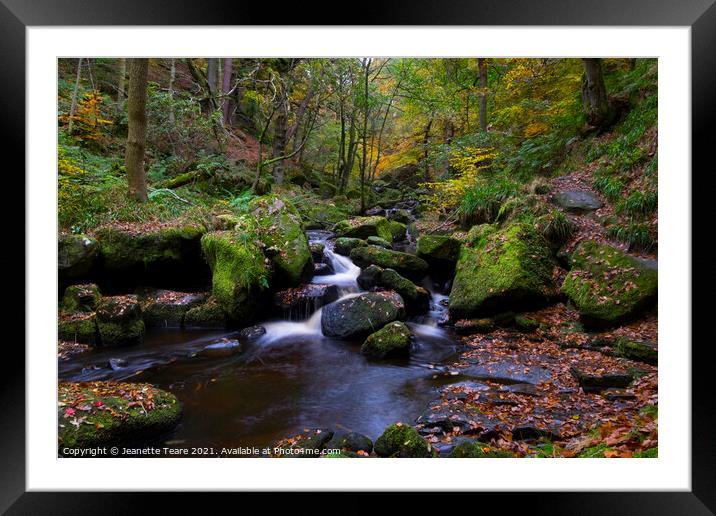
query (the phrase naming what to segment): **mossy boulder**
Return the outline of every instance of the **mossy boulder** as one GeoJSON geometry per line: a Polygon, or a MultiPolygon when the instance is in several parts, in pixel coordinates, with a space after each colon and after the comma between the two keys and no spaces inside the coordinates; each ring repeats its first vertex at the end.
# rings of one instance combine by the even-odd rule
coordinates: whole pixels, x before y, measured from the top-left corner
{"type": "Polygon", "coordinates": [[[58,328],[58,340],[67,341],[94,345],[95,346],[99,344],[99,335],[95,313],[85,312],[76,312],[72,313],[66,312],[59,313],[58,328]]]}
{"type": "Polygon", "coordinates": [[[406,309],[409,314],[419,314],[427,312],[429,308],[430,298],[430,293],[424,288],[415,284],[392,269],[385,269],[381,271],[379,278],[379,285],[387,289],[395,291],[402,297],[405,303],[406,309]]]}
{"type": "MultiPolygon", "coordinates": [[[[401,241],[406,239],[407,225],[395,220],[388,220],[388,230],[392,239],[385,239],[391,241],[401,241]]],[[[386,236],[380,235],[384,238],[386,236]]]]}
{"type": "Polygon", "coordinates": [[[454,268],[460,254],[461,242],[449,236],[441,235],[426,235],[418,238],[417,243],[417,255],[425,260],[434,272],[446,271],[451,272],[454,268]]]}
{"type": "Polygon", "coordinates": [[[642,262],[611,246],[591,241],[585,241],[580,244],[572,255],[572,268],[563,283],[562,290],[574,304],[580,314],[580,320],[588,327],[607,327],[616,325],[632,318],[656,302],[658,287],[658,271],[647,268],[642,262]]]}
{"type": "MultiPolygon", "coordinates": [[[[256,221],[256,227],[260,239],[265,247],[265,253],[273,262],[275,275],[274,281],[277,285],[286,286],[294,286],[305,280],[309,280],[313,273],[313,262],[307,237],[302,228],[301,218],[295,207],[286,199],[273,195],[266,195],[250,201],[249,208],[256,221]]],[[[236,230],[241,230],[239,225],[236,230]]]]}
{"type": "Polygon", "coordinates": [[[380,237],[374,236],[372,236],[367,238],[367,244],[372,245],[373,245],[387,249],[392,249],[392,244],[386,240],[380,237]]]}
{"type": "Polygon", "coordinates": [[[349,256],[352,250],[357,247],[364,247],[368,245],[366,241],[362,239],[349,237],[340,237],[335,239],[334,252],[345,256],[349,256]]]}
{"type": "Polygon", "coordinates": [[[514,458],[514,455],[508,452],[497,449],[488,444],[476,441],[463,441],[456,445],[452,450],[449,456],[451,458],[514,458]]]}
{"type": "Polygon", "coordinates": [[[71,449],[143,443],[159,437],[173,429],[180,419],[182,411],[182,405],[173,394],[148,384],[134,383],[96,382],[69,383],[61,382],[58,386],[58,452],[63,456],[63,449],[71,449]]]}
{"type": "Polygon", "coordinates": [[[613,343],[614,353],[618,356],[632,360],[653,365],[657,365],[658,361],[658,349],[656,343],[634,340],[624,337],[617,337],[613,343]]]}
{"type": "Polygon", "coordinates": [[[92,269],[99,254],[99,247],[98,243],[95,239],[83,234],[61,234],[58,238],[58,273],[61,284],[74,279],[85,277],[92,269]]]}
{"type": "Polygon", "coordinates": [[[338,237],[349,237],[353,238],[366,239],[371,236],[377,236],[382,238],[389,242],[394,240],[393,235],[395,228],[392,229],[391,221],[381,216],[370,216],[368,217],[358,217],[341,221],[335,224],[334,231],[338,237]]]}
{"type": "Polygon", "coordinates": [[[136,295],[103,297],[99,302],[96,313],[97,319],[97,324],[101,340],[103,346],[121,346],[139,344],[143,342],[145,327],[142,317],[141,309],[136,295]]]}
{"type": "Polygon", "coordinates": [[[269,285],[270,269],[255,236],[255,229],[248,218],[244,218],[241,224],[233,231],[207,233],[201,240],[202,249],[212,271],[212,292],[213,296],[229,318],[239,323],[249,323],[255,315],[261,298],[269,285]]]}
{"type": "Polygon", "coordinates": [[[384,358],[407,357],[410,353],[410,347],[412,334],[408,328],[403,322],[395,321],[387,324],[381,329],[374,333],[368,336],[361,348],[361,353],[370,357],[383,359],[384,358]]]}
{"type": "Polygon", "coordinates": [[[555,295],[552,274],[554,265],[548,244],[530,225],[514,224],[502,230],[479,238],[473,246],[463,246],[457,266],[453,287],[449,297],[449,309],[452,319],[467,319],[503,311],[534,307],[546,302],[555,295]]]}
{"type": "Polygon", "coordinates": [[[185,313],[183,323],[185,328],[198,328],[221,329],[227,327],[227,315],[215,297],[210,296],[205,302],[197,306],[188,309],[185,313]]]}
{"type": "Polygon", "coordinates": [[[484,244],[486,238],[497,232],[497,226],[490,224],[479,224],[471,227],[466,237],[465,243],[473,247],[479,247],[484,244]]]}
{"type": "Polygon", "coordinates": [[[374,450],[379,457],[420,458],[427,458],[433,456],[433,451],[431,446],[418,432],[415,428],[401,423],[396,423],[386,428],[384,432],[374,443],[374,450]]]}
{"type": "Polygon", "coordinates": [[[168,290],[148,288],[139,288],[136,291],[142,312],[144,322],[146,327],[171,327],[178,328],[183,326],[185,314],[192,308],[200,305],[206,301],[207,294],[198,294],[178,292],[168,290]]]}
{"type": "Polygon", "coordinates": [[[373,443],[370,438],[362,434],[355,432],[348,432],[343,434],[335,435],[332,440],[328,443],[327,448],[330,449],[337,449],[341,450],[341,453],[348,452],[364,452],[369,455],[373,449],[373,443]]]}
{"type": "Polygon", "coordinates": [[[69,312],[83,311],[88,312],[94,312],[101,297],[100,289],[94,284],[83,284],[81,285],[72,285],[67,287],[64,293],[61,304],[61,308],[69,312]]]}
{"type": "Polygon", "coordinates": [[[102,227],[96,230],[95,234],[98,240],[104,269],[111,272],[123,272],[135,269],[155,272],[161,272],[163,267],[185,267],[187,263],[194,263],[199,255],[199,241],[206,230],[203,226],[195,224],[187,224],[182,226],[139,227],[110,226],[102,227]]]}
{"type": "Polygon", "coordinates": [[[353,248],[349,256],[358,267],[365,268],[371,265],[377,265],[384,268],[389,268],[394,270],[403,276],[417,280],[423,278],[427,272],[428,268],[428,264],[421,258],[407,253],[385,249],[375,246],[353,248]]]}
{"type": "Polygon", "coordinates": [[[355,339],[362,338],[380,329],[386,324],[396,320],[403,319],[405,315],[405,309],[403,300],[397,293],[385,291],[367,293],[337,301],[323,307],[321,322],[322,330],[324,335],[341,339],[355,339]]]}

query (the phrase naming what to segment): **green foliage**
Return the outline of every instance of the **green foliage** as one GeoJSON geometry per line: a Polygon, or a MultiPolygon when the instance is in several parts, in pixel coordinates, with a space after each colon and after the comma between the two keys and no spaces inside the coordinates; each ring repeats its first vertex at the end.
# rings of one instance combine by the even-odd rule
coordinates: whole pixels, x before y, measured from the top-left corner
{"type": "Polygon", "coordinates": [[[474,186],[465,192],[463,199],[457,209],[457,213],[462,226],[470,226],[495,220],[502,204],[518,192],[518,184],[503,175],[496,175],[491,177],[482,178],[476,182],[474,186]]]}
{"type": "Polygon", "coordinates": [[[148,119],[147,132],[147,139],[149,146],[159,154],[179,156],[185,161],[201,151],[211,154],[224,144],[223,134],[215,130],[219,121],[216,117],[218,112],[210,117],[206,117],[201,111],[200,105],[189,96],[181,93],[173,95],[169,92],[162,90],[158,84],[149,82],[148,89],[147,114],[148,119]]]}
{"type": "Polygon", "coordinates": [[[625,199],[619,202],[616,206],[616,212],[619,214],[623,214],[633,216],[647,215],[654,212],[656,210],[658,201],[658,192],[635,190],[625,199]]]}
{"type": "Polygon", "coordinates": [[[599,191],[612,201],[619,199],[625,187],[624,182],[619,178],[613,175],[610,175],[608,171],[596,173],[593,187],[599,191]]]}
{"type": "Polygon", "coordinates": [[[652,229],[647,223],[639,222],[629,222],[611,225],[607,230],[607,237],[629,244],[629,250],[642,251],[650,251],[656,248],[656,243],[655,239],[652,235],[652,229]]]}

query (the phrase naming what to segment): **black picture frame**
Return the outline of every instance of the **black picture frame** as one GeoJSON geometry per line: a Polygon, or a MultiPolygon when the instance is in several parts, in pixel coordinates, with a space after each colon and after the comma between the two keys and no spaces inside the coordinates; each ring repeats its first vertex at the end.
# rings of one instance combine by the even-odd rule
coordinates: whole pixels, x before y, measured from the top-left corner
{"type": "MultiPolygon", "coordinates": [[[[709,202],[699,202],[698,195],[707,195],[704,188],[694,188],[695,181],[714,169],[710,152],[716,142],[716,120],[716,6],[713,0],[603,0],[597,3],[574,0],[505,0],[436,2],[428,0],[413,0],[373,5],[368,10],[356,9],[343,19],[357,25],[465,25],[686,26],[691,28],[692,114],[692,221],[708,220],[705,212],[709,202]]],[[[337,11],[326,2],[279,10],[272,3],[204,2],[169,0],[0,0],[0,48],[3,52],[3,76],[0,82],[3,115],[0,119],[5,149],[23,149],[25,140],[25,90],[25,27],[52,25],[96,26],[107,25],[282,25],[286,24],[339,25],[327,16],[337,11]]],[[[509,509],[552,514],[713,514],[716,510],[716,449],[714,445],[715,422],[709,357],[710,339],[698,341],[698,327],[694,326],[692,353],[692,490],[688,492],[610,493],[555,493],[545,492],[510,494],[509,509]]],[[[66,514],[144,512],[159,494],[103,493],[25,492],[25,354],[23,348],[6,342],[4,359],[14,366],[4,368],[0,400],[0,510],[12,514],[66,514]]],[[[185,513],[193,507],[184,495],[162,496],[163,512],[169,512],[174,504],[185,513]]],[[[710,239],[694,239],[692,246],[692,270],[709,271],[703,253],[699,259],[695,252],[710,239]]],[[[692,319],[697,326],[709,304],[698,304],[692,298],[692,319]]],[[[505,494],[480,494],[480,505],[501,499],[505,494]]],[[[705,272],[708,280],[697,285],[704,290],[712,284],[713,273],[705,272]]],[[[225,502],[226,495],[213,499],[212,506],[225,502]]],[[[24,166],[24,153],[13,151],[20,159],[19,168],[24,166]]],[[[689,342],[667,344],[682,346],[686,352],[689,342]]],[[[690,171],[677,171],[687,178],[690,171]]]]}

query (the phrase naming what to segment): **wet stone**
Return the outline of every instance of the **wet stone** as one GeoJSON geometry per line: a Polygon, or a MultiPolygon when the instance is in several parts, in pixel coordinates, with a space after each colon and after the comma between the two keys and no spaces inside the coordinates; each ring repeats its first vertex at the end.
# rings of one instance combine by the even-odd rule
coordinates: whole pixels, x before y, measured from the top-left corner
{"type": "Polygon", "coordinates": [[[266,334],[266,330],[264,326],[258,325],[253,326],[242,329],[239,333],[240,338],[250,342],[258,339],[266,334]]]}
{"type": "Polygon", "coordinates": [[[632,400],[636,398],[635,394],[624,389],[614,388],[608,388],[603,391],[602,394],[604,398],[610,401],[625,400],[632,400]]]}
{"type": "Polygon", "coordinates": [[[555,194],[553,198],[557,205],[558,205],[568,212],[585,212],[597,210],[603,206],[603,202],[595,195],[590,192],[575,190],[567,190],[555,194]]]}
{"type": "Polygon", "coordinates": [[[334,272],[330,265],[325,263],[314,263],[314,275],[320,276],[324,276],[333,274],[334,272]]]}
{"type": "Polygon", "coordinates": [[[610,388],[626,388],[633,380],[632,375],[625,373],[616,373],[590,374],[572,366],[571,371],[572,375],[576,378],[585,393],[598,393],[610,388]]]}
{"type": "Polygon", "coordinates": [[[504,362],[489,364],[477,364],[460,370],[460,375],[478,380],[490,381],[503,384],[537,384],[549,380],[552,376],[550,371],[540,366],[526,365],[517,363],[504,362]]]}

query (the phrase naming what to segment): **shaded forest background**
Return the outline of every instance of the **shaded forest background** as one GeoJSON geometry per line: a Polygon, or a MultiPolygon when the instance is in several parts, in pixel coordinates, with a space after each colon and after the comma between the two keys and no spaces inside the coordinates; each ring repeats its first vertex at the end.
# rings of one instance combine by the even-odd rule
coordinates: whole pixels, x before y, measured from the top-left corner
{"type": "MultiPolygon", "coordinates": [[[[242,208],[255,195],[272,190],[290,197],[310,226],[330,223],[408,198],[420,200],[424,219],[469,226],[494,220],[506,201],[538,187],[537,182],[585,168],[590,170],[594,188],[615,204],[614,213],[603,223],[612,239],[624,242],[634,250],[652,251],[656,245],[656,170],[657,62],[651,59],[304,59],[200,58],[148,59],[146,150],[142,163],[148,200],[128,194],[125,160],[128,130],[128,59],[86,58],[58,61],[58,116],[59,230],[82,233],[100,225],[118,222],[148,223],[180,218],[203,219],[242,208]]],[[[528,206],[520,216],[530,217],[528,206]]]]}

